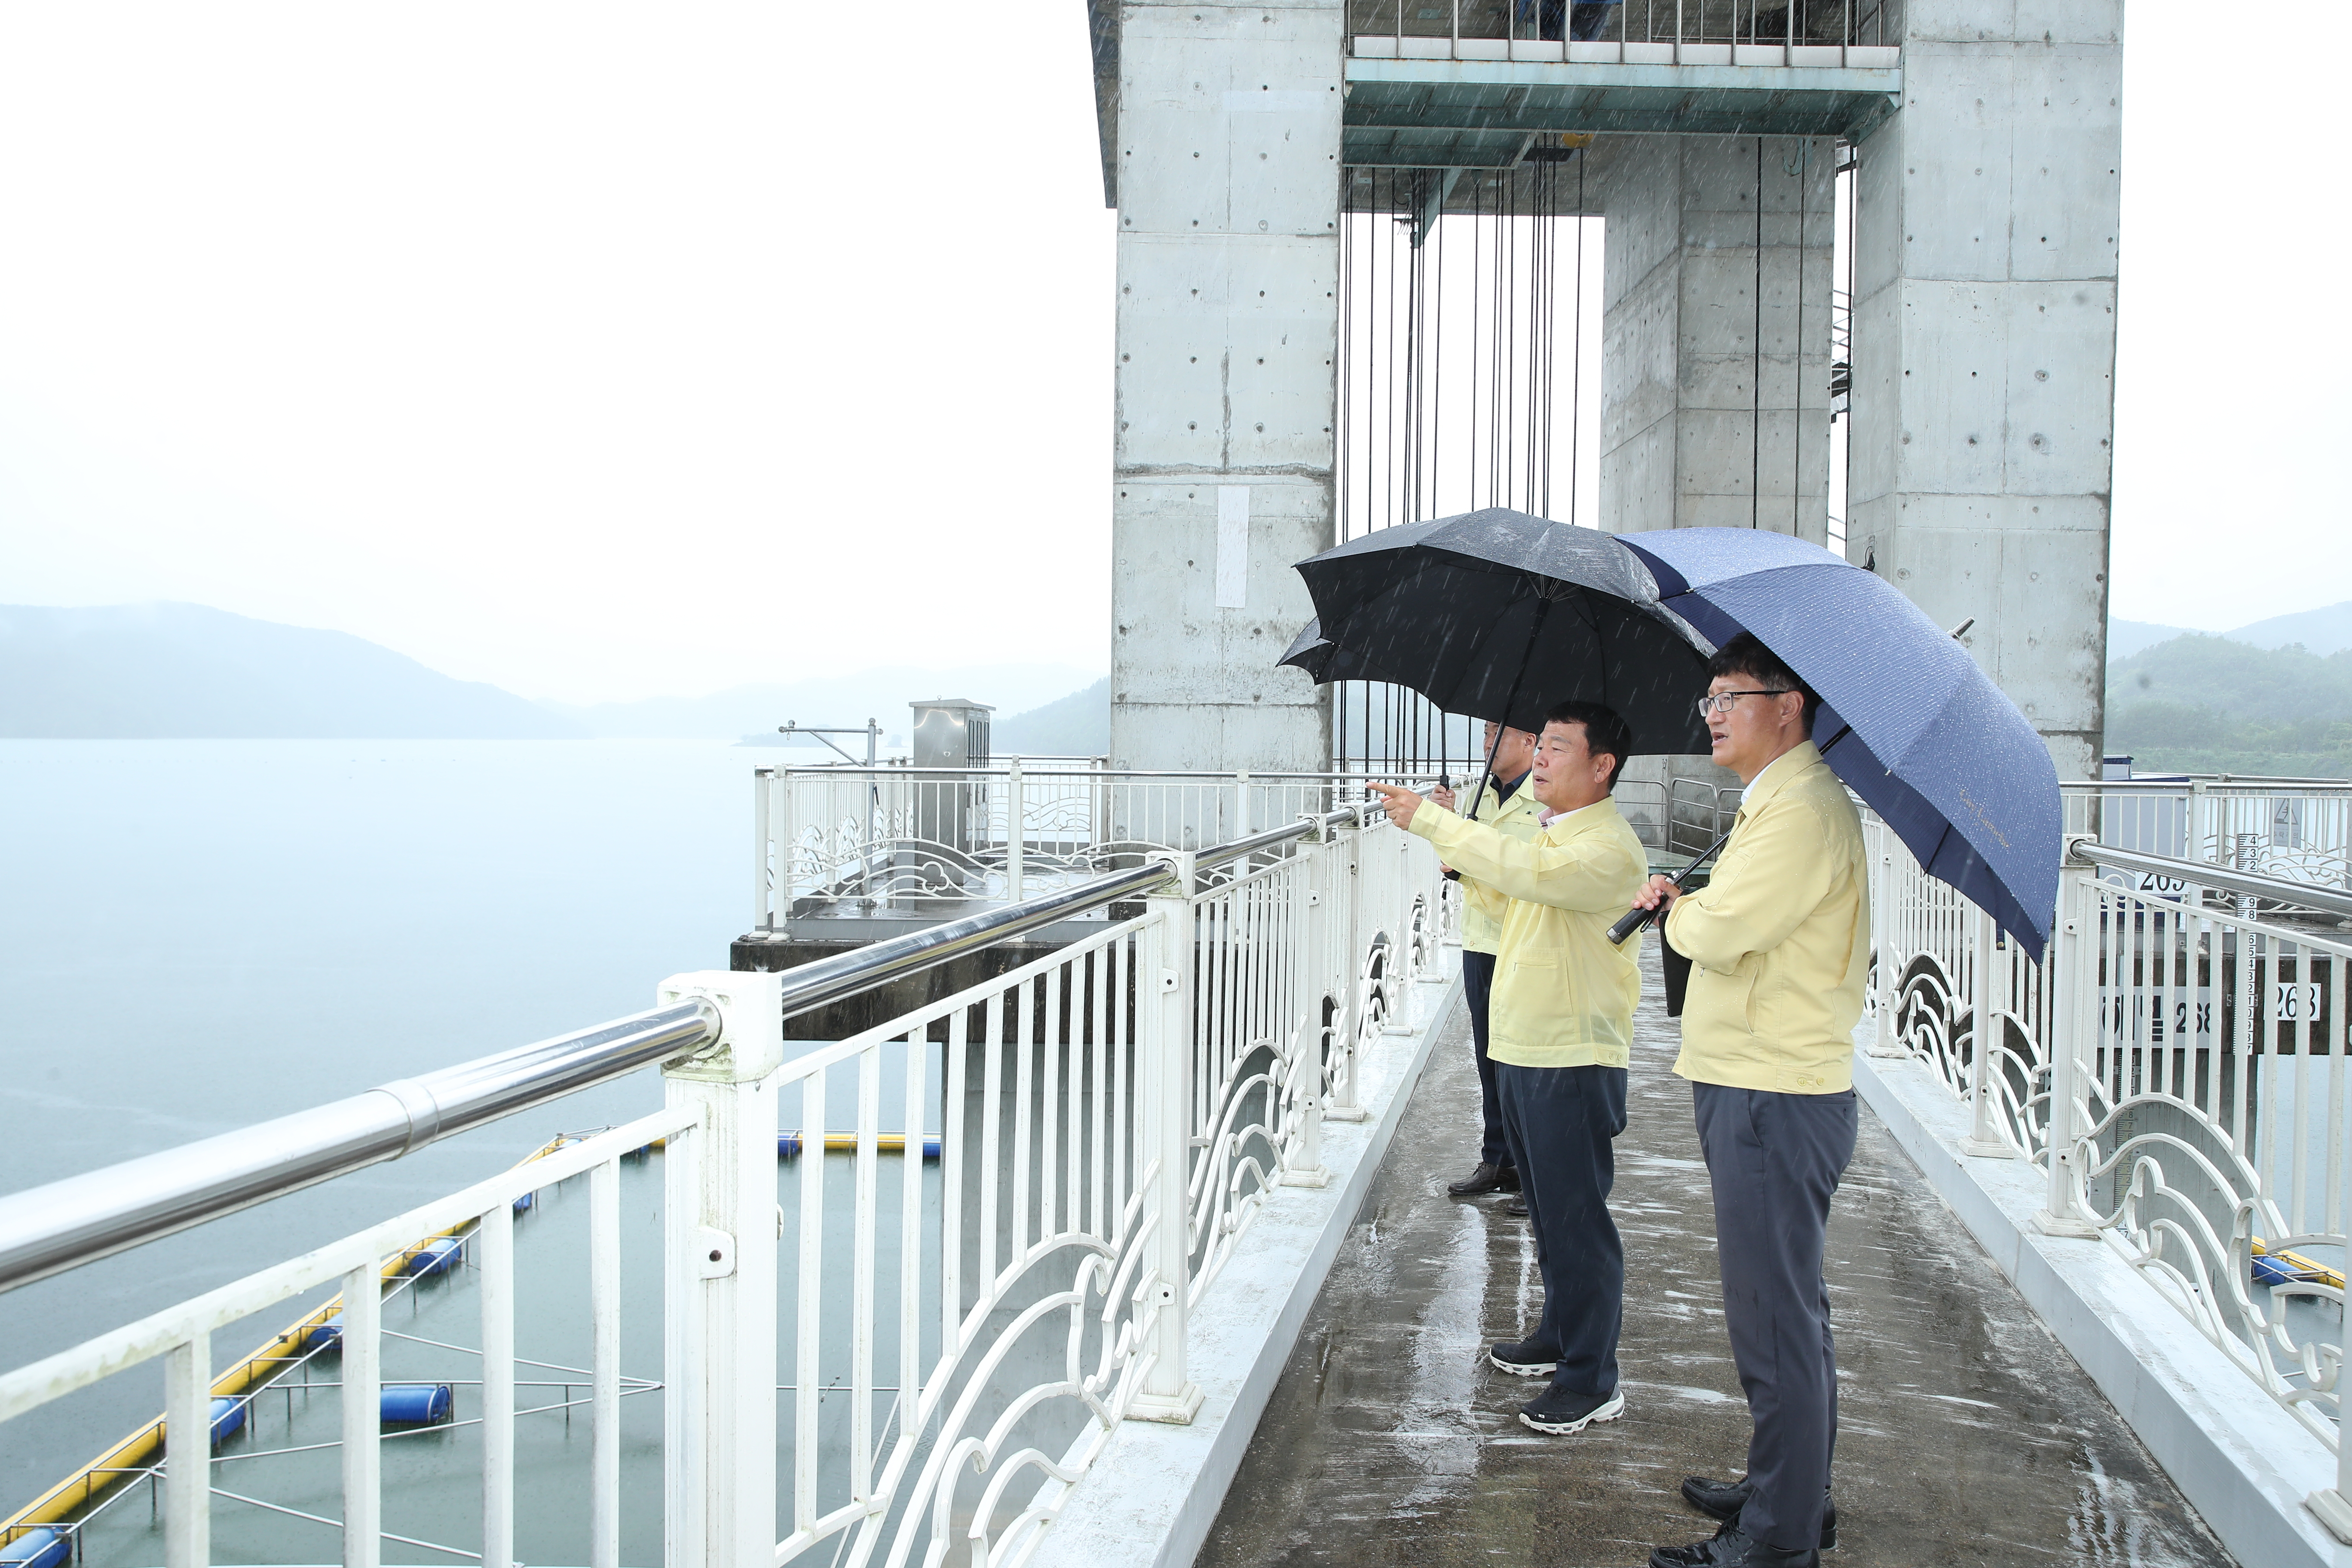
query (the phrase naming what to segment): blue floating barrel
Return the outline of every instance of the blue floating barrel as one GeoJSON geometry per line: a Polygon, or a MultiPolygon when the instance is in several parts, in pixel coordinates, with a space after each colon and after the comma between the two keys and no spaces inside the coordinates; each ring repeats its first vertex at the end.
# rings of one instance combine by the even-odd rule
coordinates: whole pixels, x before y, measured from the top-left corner
{"type": "Polygon", "coordinates": [[[2252,1272],[2253,1283],[2259,1286],[2273,1286],[2290,1283],[2295,1279],[2295,1272],[2274,1257],[2263,1255],[2252,1258],[2252,1272]]]}
{"type": "Polygon", "coordinates": [[[446,1274],[462,1259],[462,1242],[457,1237],[437,1237],[426,1243],[411,1256],[404,1267],[404,1272],[413,1277],[421,1278],[446,1274]]]}
{"type": "Polygon", "coordinates": [[[339,1347],[341,1331],[341,1314],[339,1310],[331,1314],[324,1320],[309,1327],[303,1333],[300,1343],[303,1350],[308,1351],[327,1347],[339,1347]]]}
{"type": "Polygon", "coordinates": [[[530,1211],[535,1206],[536,1194],[528,1192],[520,1195],[512,1204],[512,1212],[518,1215],[530,1211]]]}
{"type": "Polygon", "coordinates": [[[415,1425],[444,1421],[449,1417],[452,1406],[452,1389],[449,1384],[386,1384],[381,1390],[381,1418],[383,1422],[415,1425]]]}
{"type": "Polygon", "coordinates": [[[0,1544],[0,1568],[65,1568],[71,1556],[71,1539],[62,1532],[45,1527],[37,1527],[26,1531],[5,1544],[0,1544]]]}
{"type": "Polygon", "coordinates": [[[230,1396],[216,1396],[211,1401],[210,1426],[210,1441],[215,1446],[245,1426],[247,1415],[247,1400],[230,1396]]]}

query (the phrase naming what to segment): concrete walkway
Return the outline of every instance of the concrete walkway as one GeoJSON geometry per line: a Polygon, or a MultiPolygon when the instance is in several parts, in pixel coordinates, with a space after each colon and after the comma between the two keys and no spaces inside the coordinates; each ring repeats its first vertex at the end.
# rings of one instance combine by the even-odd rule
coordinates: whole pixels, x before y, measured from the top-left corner
{"type": "MultiPolygon", "coordinates": [[[[1515,1419],[1533,1386],[1487,1368],[1483,1347],[1531,1323],[1539,1289],[1525,1225],[1502,1214],[1499,1200],[1450,1201],[1443,1186],[1475,1163],[1476,1087],[1465,1019],[1440,1039],[1383,1168],[1322,1289],[1201,1555],[1199,1568],[1323,1563],[1569,1567],[1643,1564],[1651,1547],[1713,1532],[1675,1493],[1685,1473],[1738,1474],[1748,1425],[1722,1326],[1709,1196],[1685,1082],[1670,1073],[1679,1027],[1663,1016],[1653,955],[1638,1024],[1628,1131],[1621,1140],[1614,1209],[1625,1237],[1629,1279],[1621,1364],[1629,1407],[1623,1419],[1571,1438],[1541,1437],[1515,1419]]],[[[1980,1251],[1865,1108],[1859,1148],[1832,1213],[1830,1269],[1841,1366],[1841,1435],[1835,1484],[1843,1544],[1829,1568],[2072,1563],[2221,1564],[2231,1559],[2098,1392],[1980,1251]]]]}

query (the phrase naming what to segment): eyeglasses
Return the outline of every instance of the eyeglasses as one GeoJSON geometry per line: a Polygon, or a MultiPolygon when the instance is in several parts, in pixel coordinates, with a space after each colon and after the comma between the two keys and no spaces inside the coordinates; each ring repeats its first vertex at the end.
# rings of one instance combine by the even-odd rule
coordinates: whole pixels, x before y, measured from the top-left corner
{"type": "Polygon", "coordinates": [[[1789,694],[1790,689],[1749,689],[1712,693],[1698,700],[1696,705],[1697,713],[1703,720],[1712,715],[1730,712],[1738,698],[1750,695],[1776,696],[1789,694]]]}

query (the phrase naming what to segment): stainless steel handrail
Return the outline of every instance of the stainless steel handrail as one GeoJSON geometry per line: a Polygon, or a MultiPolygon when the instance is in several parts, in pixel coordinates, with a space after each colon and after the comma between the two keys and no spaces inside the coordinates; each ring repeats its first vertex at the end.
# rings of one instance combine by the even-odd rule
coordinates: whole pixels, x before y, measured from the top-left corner
{"type": "MultiPolygon", "coordinates": [[[[715,1005],[698,998],[405,1079],[237,1131],[0,1197],[0,1292],[232,1214],[684,1054],[719,1038],[722,1022],[715,1005]]],[[[783,1016],[801,1015],[1102,904],[1141,894],[1171,879],[1174,861],[1162,858],[1055,892],[794,969],[783,980],[783,1016]]],[[[1195,869],[1221,865],[1291,842],[1317,828],[1361,819],[1352,806],[1274,827],[1194,856],[1195,869]]]]}
{"type": "Polygon", "coordinates": [[[0,1291],[5,1291],[413,1151],[436,1141],[620,1077],[717,1039],[721,1019],[715,1005],[698,998],[406,1079],[236,1131],[0,1197],[0,1291]]]}
{"type": "MultiPolygon", "coordinates": [[[[783,981],[782,1014],[788,1020],[887,983],[941,964],[999,942],[1029,933],[1093,907],[1141,895],[1171,879],[1171,861],[1160,858],[1134,869],[1108,874],[1055,892],[941,924],[789,970],[783,981]]],[[[1358,818],[1353,806],[1288,823],[1196,854],[1192,861],[1198,871],[1302,838],[1314,825],[1335,826],[1358,818]]]]}
{"type": "Polygon", "coordinates": [[[2344,918],[2352,918],[2352,894],[2315,885],[2279,879],[2200,862],[2123,848],[2102,843],[2085,835],[2070,839],[2067,858],[2078,866],[2104,866],[2174,879],[2220,891],[2239,894],[2344,918]]]}

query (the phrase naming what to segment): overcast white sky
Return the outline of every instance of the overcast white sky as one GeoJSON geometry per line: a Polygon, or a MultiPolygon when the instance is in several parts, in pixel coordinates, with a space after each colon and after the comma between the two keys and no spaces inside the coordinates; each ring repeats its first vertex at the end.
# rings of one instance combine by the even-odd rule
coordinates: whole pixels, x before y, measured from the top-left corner
{"type": "MultiPolygon", "coordinates": [[[[1075,0],[958,7],[5,4],[0,17],[0,603],[98,604],[165,597],[360,634],[453,674],[563,700],[618,700],[900,663],[1106,662],[1112,220],[1101,205],[1083,15],[1075,0]]],[[[2352,595],[2347,504],[2334,470],[2351,408],[2343,296],[2332,135],[2322,50],[2231,62],[2208,6],[2134,0],[2126,80],[2126,205],[2114,582],[2116,615],[2215,628],[2352,595]]]]}

